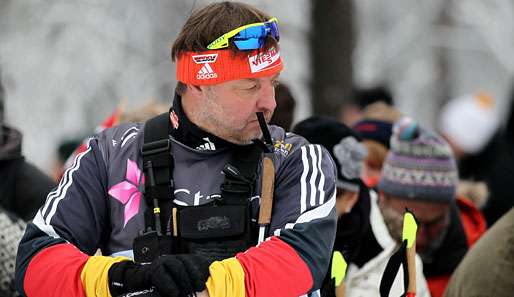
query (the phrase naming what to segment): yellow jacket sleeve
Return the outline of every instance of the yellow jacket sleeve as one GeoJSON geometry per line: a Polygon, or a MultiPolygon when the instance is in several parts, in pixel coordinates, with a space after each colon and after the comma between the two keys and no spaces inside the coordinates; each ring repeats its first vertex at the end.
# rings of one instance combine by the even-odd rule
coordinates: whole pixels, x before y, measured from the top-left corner
{"type": "Polygon", "coordinates": [[[117,257],[115,258],[103,256],[91,256],[86,263],[81,273],[81,278],[85,293],[87,297],[112,297],[110,293],[109,288],[108,272],[111,266],[115,263],[130,259],[123,257],[117,257]]]}
{"type": "Polygon", "coordinates": [[[210,274],[206,284],[208,292],[210,297],[245,297],[245,282],[244,284],[245,277],[243,268],[236,258],[229,258],[222,261],[217,261],[212,263],[209,268],[210,274]]]}

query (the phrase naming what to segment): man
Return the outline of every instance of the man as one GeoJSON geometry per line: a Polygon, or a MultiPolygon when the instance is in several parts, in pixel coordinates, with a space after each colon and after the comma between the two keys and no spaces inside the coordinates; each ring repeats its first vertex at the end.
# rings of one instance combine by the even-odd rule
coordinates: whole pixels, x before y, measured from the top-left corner
{"type": "Polygon", "coordinates": [[[171,111],[140,125],[128,124],[106,130],[90,141],[88,149],[79,156],[28,227],[19,249],[17,261],[17,288],[26,296],[113,296],[130,295],[191,296],[198,292],[212,296],[300,296],[318,290],[327,269],[336,226],[335,205],[335,169],[327,151],[318,145],[310,145],[303,138],[286,134],[283,129],[265,125],[264,118],[269,121],[275,107],[274,86],[283,67],[277,42],[279,38],[277,20],[248,5],[235,2],[222,2],[209,5],[193,13],[186,22],[172,48],[172,57],[177,63],[177,81],[176,94],[171,111]],[[104,255],[117,256],[92,256],[99,247],[104,255]],[[158,133],[165,133],[165,139],[155,138],[158,133]]]}
{"type": "Polygon", "coordinates": [[[485,221],[481,214],[470,202],[456,197],[456,188],[458,181],[458,173],[455,160],[450,147],[440,136],[421,127],[417,123],[405,118],[395,124],[391,141],[391,148],[384,163],[381,177],[378,186],[380,193],[379,205],[389,232],[396,241],[401,241],[403,213],[406,208],[410,209],[415,214],[418,221],[418,230],[416,242],[416,250],[423,260],[423,271],[427,279],[431,295],[435,297],[440,297],[443,293],[449,278],[468,250],[468,246],[472,245],[485,230],[485,221]]]}
{"type": "Polygon", "coordinates": [[[392,95],[390,91],[387,87],[378,85],[370,88],[364,88],[354,87],[350,100],[345,100],[341,106],[339,120],[349,126],[352,126],[363,118],[365,110],[371,105],[379,103],[389,106],[393,106],[394,103],[392,95]]]}
{"type": "MultiPolygon", "coordinates": [[[[333,119],[315,116],[298,123],[292,131],[298,134],[302,135],[312,143],[322,144],[331,154],[336,163],[338,171],[336,185],[337,189],[336,210],[339,216],[334,247],[334,252],[341,252],[349,268],[343,285],[335,283],[335,278],[330,271],[337,271],[338,265],[344,269],[344,263],[332,262],[328,273],[321,291],[322,296],[339,296],[338,291],[344,291],[345,296],[380,296],[379,288],[381,279],[389,259],[398,247],[387,231],[385,224],[378,208],[376,192],[367,188],[361,178],[367,152],[366,148],[357,132],[333,119]]],[[[429,296],[427,285],[422,273],[421,260],[417,258],[419,263],[417,279],[418,287],[417,296],[429,296]]],[[[405,292],[401,281],[402,275],[399,275],[394,283],[390,293],[391,296],[400,296],[405,292]]]]}
{"type": "Polygon", "coordinates": [[[401,118],[401,113],[392,106],[380,101],[368,105],[363,111],[363,118],[354,124],[352,128],[359,133],[363,140],[363,143],[368,150],[368,154],[365,163],[363,175],[363,179],[367,186],[371,188],[375,188],[379,181],[383,163],[390,147],[389,143],[392,133],[392,128],[394,123],[401,118]]]}
{"type": "Polygon", "coordinates": [[[22,153],[22,134],[16,129],[4,123],[4,102],[5,92],[0,79],[0,191],[1,195],[0,200],[0,206],[23,219],[28,220],[32,219],[39,207],[44,201],[46,195],[56,184],[46,175],[33,165],[26,161],[22,153]]]}

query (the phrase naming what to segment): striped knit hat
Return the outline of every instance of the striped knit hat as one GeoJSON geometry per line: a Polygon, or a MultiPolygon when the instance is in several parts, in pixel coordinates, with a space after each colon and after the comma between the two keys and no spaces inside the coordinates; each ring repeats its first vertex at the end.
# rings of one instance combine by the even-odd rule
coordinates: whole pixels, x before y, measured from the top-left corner
{"type": "Polygon", "coordinates": [[[391,148],[385,160],[378,188],[385,193],[395,197],[440,202],[449,202],[455,199],[456,188],[458,181],[458,173],[456,163],[450,147],[442,138],[435,133],[424,129],[408,118],[403,118],[394,125],[391,141],[391,148]]]}

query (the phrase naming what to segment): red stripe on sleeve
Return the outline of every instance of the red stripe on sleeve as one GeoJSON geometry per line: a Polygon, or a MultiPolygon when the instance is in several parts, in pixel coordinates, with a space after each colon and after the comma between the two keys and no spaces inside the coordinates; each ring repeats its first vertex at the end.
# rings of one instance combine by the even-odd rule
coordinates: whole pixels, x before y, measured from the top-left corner
{"type": "Polygon", "coordinates": [[[245,288],[247,297],[261,297],[270,296],[295,297],[300,296],[308,292],[313,287],[313,281],[311,273],[307,265],[292,247],[276,237],[270,239],[262,243],[257,247],[253,247],[244,253],[239,253],[236,257],[243,267],[245,274],[245,288]]]}
{"type": "Polygon", "coordinates": [[[67,296],[72,297],[85,297],[85,294],[80,276],[83,268],[89,257],[74,246],[70,244],[59,244],[46,248],[37,254],[30,262],[27,269],[24,280],[24,289],[28,297],[67,296]]]}

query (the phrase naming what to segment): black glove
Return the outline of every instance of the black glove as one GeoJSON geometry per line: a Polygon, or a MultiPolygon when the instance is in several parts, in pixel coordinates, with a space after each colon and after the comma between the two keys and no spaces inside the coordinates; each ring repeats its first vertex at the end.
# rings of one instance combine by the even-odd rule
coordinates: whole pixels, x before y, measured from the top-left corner
{"type": "Polygon", "coordinates": [[[321,297],[335,297],[335,278],[330,278],[329,280],[328,275],[324,280],[321,287],[320,292],[321,297]]]}
{"type": "Polygon", "coordinates": [[[161,296],[174,297],[181,297],[190,295],[205,290],[206,286],[205,284],[209,276],[209,267],[211,262],[203,256],[190,254],[185,254],[181,255],[170,255],[162,256],[155,260],[150,264],[138,264],[131,261],[125,261],[117,263],[111,266],[108,273],[109,279],[109,288],[112,296],[118,296],[130,292],[137,292],[154,286],[161,296]]]}

